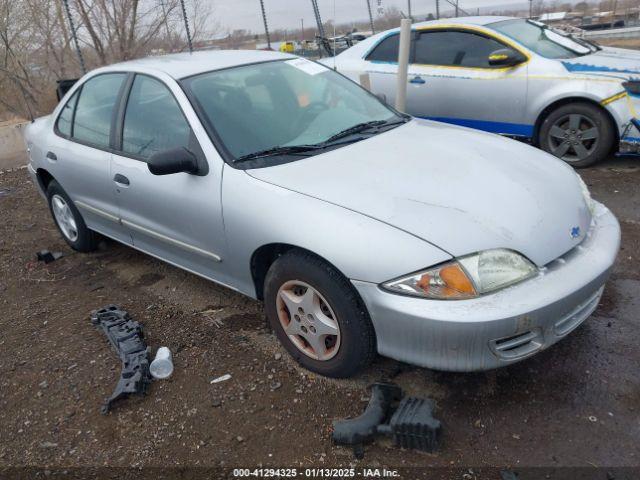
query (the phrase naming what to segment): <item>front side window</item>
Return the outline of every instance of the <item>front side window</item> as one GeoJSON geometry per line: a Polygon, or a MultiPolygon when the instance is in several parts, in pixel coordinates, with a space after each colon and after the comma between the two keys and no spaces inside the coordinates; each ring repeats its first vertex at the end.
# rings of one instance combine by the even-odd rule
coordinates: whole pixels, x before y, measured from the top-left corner
{"type": "Polygon", "coordinates": [[[304,59],[276,61],[205,73],[184,80],[183,84],[195,99],[209,124],[235,160],[246,160],[268,150],[279,149],[275,152],[266,152],[262,156],[272,153],[306,156],[321,152],[323,148],[361,139],[365,136],[374,134],[406,120],[359,86],[330,69],[304,59]]]}
{"type": "Polygon", "coordinates": [[[366,58],[367,61],[382,62],[397,63],[399,51],[399,34],[392,34],[376,45],[366,58]]]}
{"type": "Polygon", "coordinates": [[[414,63],[419,64],[445,66],[454,66],[484,68],[496,68],[489,64],[489,55],[497,50],[506,48],[505,45],[493,39],[475,33],[458,31],[435,31],[421,33],[414,45],[414,63]]]}
{"type": "Polygon", "coordinates": [[[122,150],[126,153],[146,158],[158,152],[180,147],[188,148],[191,136],[191,130],[175,98],[166,86],[161,82],[153,78],[143,75],[137,75],[134,80],[127,104],[124,120],[122,144],[122,150]]]}
{"type": "Polygon", "coordinates": [[[57,123],[57,127],[59,132],[63,135],[69,137],[72,133],[72,126],[73,114],[78,96],[78,92],[76,92],[67,102],[63,108],[58,118],[57,123]]]}
{"type": "Polygon", "coordinates": [[[74,139],[100,147],[109,147],[112,116],[116,105],[120,88],[126,76],[124,73],[115,73],[99,75],[90,79],[82,86],[76,108],[72,134],[74,139]]]}
{"type": "Polygon", "coordinates": [[[591,53],[592,49],[579,43],[567,36],[564,36],[543,24],[523,19],[516,19],[497,22],[487,25],[495,30],[515,40],[532,51],[544,57],[552,59],[562,59],[573,58],[591,53]]]}

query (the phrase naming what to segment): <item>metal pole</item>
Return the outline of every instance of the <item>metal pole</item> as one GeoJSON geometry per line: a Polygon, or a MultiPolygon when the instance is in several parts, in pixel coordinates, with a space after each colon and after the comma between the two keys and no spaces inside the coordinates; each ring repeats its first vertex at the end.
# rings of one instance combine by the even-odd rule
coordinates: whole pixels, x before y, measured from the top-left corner
{"type": "Polygon", "coordinates": [[[183,17],[186,33],[189,51],[191,53],[193,52],[193,48],[191,36],[185,5],[184,0],[180,0],[183,17]]]}
{"type": "Polygon", "coordinates": [[[268,27],[267,19],[263,0],[260,0],[260,3],[263,20],[268,49],[271,50],[271,42],[270,35],[268,27]]]}
{"type": "Polygon", "coordinates": [[[408,16],[411,20],[412,18],[412,13],[411,4],[411,0],[407,0],[408,16]]]}
{"type": "Polygon", "coordinates": [[[395,108],[402,112],[406,112],[406,97],[408,78],[408,67],[411,36],[411,19],[407,18],[401,19],[399,46],[398,64],[397,85],[395,108]]]}
{"type": "Polygon", "coordinates": [[[372,34],[375,34],[375,31],[373,17],[371,7],[371,0],[366,0],[368,13],[369,15],[370,27],[372,34]]]}
{"type": "Polygon", "coordinates": [[[529,19],[532,19],[533,15],[532,14],[533,0],[529,0],[529,19]]]}
{"type": "Polygon", "coordinates": [[[79,44],[76,31],[71,14],[68,2],[68,0],[62,0],[65,8],[73,40],[75,45],[76,51],[83,74],[87,73],[84,60],[79,44]]]}
{"type": "Polygon", "coordinates": [[[459,15],[459,0],[456,0],[455,3],[455,16],[458,17],[459,15]]]}
{"type": "Polygon", "coordinates": [[[436,14],[436,19],[440,19],[440,2],[439,0],[435,0],[436,14]]]}

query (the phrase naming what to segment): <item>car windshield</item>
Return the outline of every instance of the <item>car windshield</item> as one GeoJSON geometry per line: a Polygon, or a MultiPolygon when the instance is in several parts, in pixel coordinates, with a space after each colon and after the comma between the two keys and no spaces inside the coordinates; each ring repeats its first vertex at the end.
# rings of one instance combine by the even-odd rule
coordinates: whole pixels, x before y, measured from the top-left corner
{"type": "Polygon", "coordinates": [[[341,75],[322,65],[300,58],[289,60],[264,62],[196,75],[182,82],[195,100],[210,127],[236,162],[276,156],[296,157],[313,154],[374,135],[409,120],[383,104],[379,99],[341,75]]]}
{"type": "Polygon", "coordinates": [[[572,58],[585,55],[591,53],[592,49],[565,35],[541,23],[529,20],[521,19],[514,19],[497,22],[487,25],[495,30],[509,37],[518,42],[532,51],[544,57],[552,59],[561,59],[572,58]]]}

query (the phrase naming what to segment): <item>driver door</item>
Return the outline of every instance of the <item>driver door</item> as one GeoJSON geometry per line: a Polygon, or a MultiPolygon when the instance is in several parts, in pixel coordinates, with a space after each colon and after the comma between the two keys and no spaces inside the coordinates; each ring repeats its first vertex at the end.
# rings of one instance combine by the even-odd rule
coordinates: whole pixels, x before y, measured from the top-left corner
{"type": "MultiPolygon", "coordinates": [[[[222,161],[208,163],[208,169],[197,174],[181,173],[160,176],[151,174],[146,163],[152,154],[183,146],[207,163],[195,133],[172,91],[160,79],[137,73],[131,82],[126,104],[122,106],[118,147],[119,152],[112,155],[112,184],[118,203],[121,221],[128,230],[136,248],[198,274],[219,280],[225,247],[220,191],[222,175],[222,161]]],[[[195,120],[195,114],[190,109],[189,113],[195,120]]]]}
{"type": "Polygon", "coordinates": [[[420,32],[413,46],[412,60],[409,69],[409,82],[407,94],[407,109],[410,114],[496,133],[516,136],[531,137],[534,126],[526,124],[525,120],[528,80],[527,57],[497,40],[476,31],[465,31],[461,29],[434,29],[420,32]],[[496,67],[489,64],[489,57],[493,52],[509,48],[522,63],[509,67],[496,67]]]}

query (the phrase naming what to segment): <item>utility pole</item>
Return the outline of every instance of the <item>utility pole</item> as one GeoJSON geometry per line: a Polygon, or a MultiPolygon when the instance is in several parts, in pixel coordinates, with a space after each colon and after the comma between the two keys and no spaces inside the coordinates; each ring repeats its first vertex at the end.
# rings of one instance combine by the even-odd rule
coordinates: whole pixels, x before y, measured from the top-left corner
{"type": "Polygon", "coordinates": [[[267,42],[267,46],[268,50],[271,50],[271,41],[269,32],[268,27],[266,14],[264,4],[264,0],[260,0],[260,3],[263,20],[266,38],[267,42]]]}
{"type": "Polygon", "coordinates": [[[533,0],[529,0],[529,19],[532,19],[533,17],[533,0]]]}
{"type": "Polygon", "coordinates": [[[407,0],[408,16],[411,20],[412,18],[412,13],[411,4],[411,0],[407,0]]]}
{"type": "Polygon", "coordinates": [[[455,0],[455,17],[458,17],[459,15],[459,0],[455,0]]]}
{"type": "Polygon", "coordinates": [[[439,0],[435,0],[436,15],[436,19],[440,19],[440,2],[439,0]]]}
{"type": "Polygon", "coordinates": [[[184,1],[185,0],[180,0],[182,13],[185,26],[186,33],[189,51],[191,53],[193,52],[193,48],[190,30],[185,6],[184,1]]]}
{"type": "Polygon", "coordinates": [[[371,7],[371,0],[366,0],[368,13],[369,15],[370,27],[372,34],[375,34],[375,31],[373,17],[371,7]]]}
{"type": "Polygon", "coordinates": [[[69,6],[68,0],[62,0],[65,8],[72,36],[81,68],[84,75],[86,73],[86,69],[84,59],[80,48],[79,43],[77,36],[77,32],[74,25],[69,6]]]}

